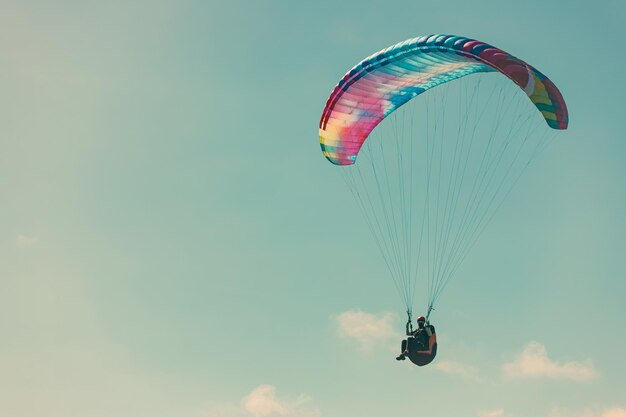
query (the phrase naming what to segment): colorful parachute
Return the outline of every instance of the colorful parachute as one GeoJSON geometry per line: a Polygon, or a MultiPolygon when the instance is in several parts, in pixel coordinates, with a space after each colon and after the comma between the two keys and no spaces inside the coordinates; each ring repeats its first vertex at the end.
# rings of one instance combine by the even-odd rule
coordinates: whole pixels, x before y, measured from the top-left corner
{"type": "Polygon", "coordinates": [[[555,129],[567,129],[568,115],[564,100],[556,86],[538,70],[512,55],[485,43],[463,37],[447,35],[427,35],[404,41],[374,54],[359,63],[342,78],[329,97],[321,117],[319,135],[323,153],[333,163],[339,165],[353,164],[363,143],[373,129],[385,118],[409,100],[431,88],[473,73],[498,71],[507,76],[523,90],[543,115],[549,126],[555,129]]]}
{"type": "Polygon", "coordinates": [[[568,112],[562,96],[553,82],[536,69],[518,58],[485,43],[463,37],[446,35],[428,35],[401,42],[368,57],[353,68],[341,79],[328,98],[320,120],[319,137],[323,155],[338,168],[358,203],[398,291],[410,315],[417,279],[425,279],[428,312],[530,163],[545,149],[556,132],[568,127],[568,112]]]}

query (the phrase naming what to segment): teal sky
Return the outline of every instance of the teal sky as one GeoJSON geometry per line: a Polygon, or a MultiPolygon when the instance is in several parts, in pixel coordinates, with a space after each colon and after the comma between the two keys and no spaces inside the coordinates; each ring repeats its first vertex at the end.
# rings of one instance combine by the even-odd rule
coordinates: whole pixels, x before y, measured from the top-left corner
{"type": "Polygon", "coordinates": [[[0,1],[0,322],[0,416],[66,416],[312,417],[409,415],[488,417],[626,417],[626,328],[623,322],[626,287],[626,177],[624,125],[626,5],[623,1],[502,1],[390,2],[114,1],[0,1]],[[525,59],[556,81],[570,109],[570,130],[559,136],[517,186],[443,295],[435,317],[441,349],[434,365],[422,369],[394,361],[404,323],[402,307],[362,218],[354,216],[355,202],[318,148],[317,125],[327,96],[340,77],[359,60],[393,43],[427,33],[453,33],[485,41],[525,59]]]}

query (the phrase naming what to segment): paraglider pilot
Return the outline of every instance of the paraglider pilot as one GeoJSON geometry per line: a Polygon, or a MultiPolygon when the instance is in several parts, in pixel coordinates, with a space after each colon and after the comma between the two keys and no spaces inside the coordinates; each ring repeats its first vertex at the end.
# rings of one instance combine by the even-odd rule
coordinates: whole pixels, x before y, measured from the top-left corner
{"type": "Polygon", "coordinates": [[[408,338],[402,341],[401,348],[401,353],[395,360],[405,360],[407,356],[413,363],[419,366],[423,366],[431,362],[436,355],[437,349],[437,343],[435,330],[434,326],[426,322],[425,317],[421,316],[416,319],[418,325],[417,329],[413,330],[410,318],[407,322],[406,327],[406,334],[408,338]]]}

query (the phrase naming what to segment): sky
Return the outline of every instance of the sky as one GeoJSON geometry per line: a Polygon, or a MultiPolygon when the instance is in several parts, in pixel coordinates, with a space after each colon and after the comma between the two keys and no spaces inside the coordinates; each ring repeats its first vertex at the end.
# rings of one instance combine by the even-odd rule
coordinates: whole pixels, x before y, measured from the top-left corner
{"type": "Polygon", "coordinates": [[[623,324],[625,284],[626,144],[623,139],[624,56],[621,40],[626,34],[626,3],[619,1],[394,1],[292,2],[282,1],[0,1],[0,356],[0,416],[67,416],[314,417],[404,415],[491,417],[626,417],[626,328],[623,324]],[[556,82],[569,106],[571,127],[552,144],[514,190],[442,296],[433,320],[438,329],[439,353],[432,365],[422,368],[395,361],[406,317],[362,218],[353,215],[356,203],[319,149],[317,126],[327,95],[345,72],[361,59],[396,42],[427,33],[453,33],[485,41],[527,60],[556,82]]]}

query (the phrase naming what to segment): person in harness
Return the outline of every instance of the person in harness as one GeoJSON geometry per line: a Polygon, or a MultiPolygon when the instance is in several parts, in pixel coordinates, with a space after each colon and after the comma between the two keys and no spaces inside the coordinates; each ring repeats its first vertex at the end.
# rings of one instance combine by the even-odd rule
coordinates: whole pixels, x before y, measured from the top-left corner
{"type": "Polygon", "coordinates": [[[401,348],[401,354],[395,360],[405,360],[407,356],[413,363],[419,366],[423,366],[429,364],[435,358],[437,351],[437,344],[435,327],[426,321],[425,317],[421,316],[416,319],[418,325],[417,329],[413,330],[410,318],[407,322],[406,327],[406,334],[408,338],[402,341],[401,348]]]}

